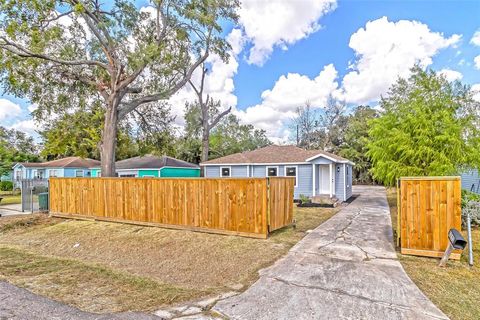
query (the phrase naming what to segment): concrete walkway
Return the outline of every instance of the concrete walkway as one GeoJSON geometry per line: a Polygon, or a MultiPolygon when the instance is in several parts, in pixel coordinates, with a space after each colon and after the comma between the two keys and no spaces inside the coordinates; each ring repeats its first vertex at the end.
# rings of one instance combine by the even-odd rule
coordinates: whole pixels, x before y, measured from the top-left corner
{"type": "Polygon", "coordinates": [[[219,302],[213,309],[226,317],[233,319],[448,319],[440,310],[427,299],[406,274],[398,260],[392,242],[392,234],[390,214],[384,187],[359,187],[354,189],[354,194],[359,194],[358,198],[325,223],[318,227],[292,248],[290,252],[271,267],[262,271],[259,280],[244,293],[219,302]]]}

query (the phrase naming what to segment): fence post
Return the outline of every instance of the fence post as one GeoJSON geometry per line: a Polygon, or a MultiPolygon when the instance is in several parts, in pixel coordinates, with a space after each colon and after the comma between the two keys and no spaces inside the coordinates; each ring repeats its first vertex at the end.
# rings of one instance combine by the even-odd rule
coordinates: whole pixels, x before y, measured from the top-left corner
{"type": "Polygon", "coordinates": [[[270,198],[271,200],[271,195],[270,178],[268,177],[266,178],[267,182],[267,223],[266,221],[267,229],[267,236],[270,232],[270,228],[271,214],[271,203],[270,198]]]}
{"type": "Polygon", "coordinates": [[[397,179],[397,228],[396,233],[397,246],[400,247],[401,224],[401,183],[399,179],[397,179]]]}

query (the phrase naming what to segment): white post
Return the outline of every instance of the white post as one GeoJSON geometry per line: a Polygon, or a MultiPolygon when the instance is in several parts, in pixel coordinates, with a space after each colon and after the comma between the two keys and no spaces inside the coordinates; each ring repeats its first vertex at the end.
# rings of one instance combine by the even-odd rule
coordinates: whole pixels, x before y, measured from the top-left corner
{"type": "Polygon", "coordinates": [[[346,192],[347,188],[346,183],[347,178],[346,169],[346,165],[344,162],[343,174],[344,190],[344,201],[346,201],[346,192]]]}
{"type": "Polygon", "coordinates": [[[312,176],[312,197],[315,196],[316,177],[315,166],[315,164],[312,164],[312,173],[313,171],[312,176]]]}
{"type": "Polygon", "coordinates": [[[332,179],[332,171],[333,165],[331,162],[329,165],[329,171],[330,175],[329,173],[330,185],[329,183],[330,187],[330,197],[334,196],[333,195],[332,188],[333,177],[332,179]]]}

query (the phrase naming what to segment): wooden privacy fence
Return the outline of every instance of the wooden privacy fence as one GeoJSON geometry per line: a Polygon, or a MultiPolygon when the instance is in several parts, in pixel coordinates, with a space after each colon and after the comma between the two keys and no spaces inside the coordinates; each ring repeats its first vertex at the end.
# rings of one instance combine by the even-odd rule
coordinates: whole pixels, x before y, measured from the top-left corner
{"type": "Polygon", "coordinates": [[[167,227],[262,238],[266,238],[269,232],[291,224],[293,220],[293,198],[294,178],[223,178],[217,179],[199,178],[177,179],[147,178],[50,178],[50,213],[54,216],[100,220],[167,227]]]}
{"type": "MultiPolygon", "coordinates": [[[[461,182],[460,177],[405,177],[399,179],[399,183],[397,196],[398,208],[398,230],[397,235],[400,239],[401,254],[407,254],[434,257],[441,257],[448,245],[448,232],[451,227],[461,231],[461,182]]],[[[450,257],[454,259],[459,259],[460,255],[459,251],[454,252],[450,257]]]]}

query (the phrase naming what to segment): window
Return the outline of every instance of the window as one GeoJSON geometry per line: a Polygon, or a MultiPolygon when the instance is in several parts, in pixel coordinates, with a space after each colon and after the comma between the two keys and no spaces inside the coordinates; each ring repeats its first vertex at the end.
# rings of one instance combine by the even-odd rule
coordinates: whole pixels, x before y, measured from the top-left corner
{"type": "Polygon", "coordinates": [[[119,177],[136,177],[136,175],[134,174],[120,174],[119,177]]]}
{"type": "Polygon", "coordinates": [[[297,185],[297,167],[295,166],[286,166],[285,169],[285,176],[288,177],[295,177],[295,188],[297,185]]]}
{"type": "Polygon", "coordinates": [[[17,171],[16,172],[16,180],[21,180],[22,178],[22,172],[23,171],[19,170],[17,171]]]}
{"type": "Polygon", "coordinates": [[[49,170],[49,176],[52,177],[58,177],[59,173],[58,170],[49,170]]]}
{"type": "Polygon", "coordinates": [[[274,177],[278,176],[278,167],[267,167],[266,169],[267,173],[267,177],[274,177]]]}
{"type": "Polygon", "coordinates": [[[221,177],[231,177],[231,168],[229,167],[221,167],[220,169],[221,177]]]}
{"type": "Polygon", "coordinates": [[[75,172],[75,176],[78,177],[83,177],[84,175],[83,170],[76,170],[75,172]]]}

